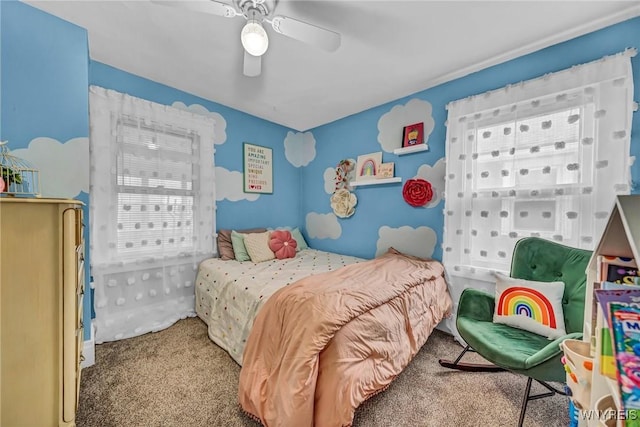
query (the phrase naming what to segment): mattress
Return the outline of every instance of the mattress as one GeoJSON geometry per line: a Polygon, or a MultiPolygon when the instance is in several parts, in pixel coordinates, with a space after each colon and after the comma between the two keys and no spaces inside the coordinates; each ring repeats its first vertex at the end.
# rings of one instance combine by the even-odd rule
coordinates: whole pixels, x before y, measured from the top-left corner
{"type": "Polygon", "coordinates": [[[196,280],[196,313],[208,326],[208,334],[211,340],[229,353],[236,362],[241,365],[244,348],[256,315],[266,300],[279,289],[307,276],[334,270],[347,265],[364,261],[360,258],[311,249],[304,249],[297,253],[295,258],[268,261],[260,263],[229,261],[224,261],[218,258],[207,259],[200,264],[196,280]]]}

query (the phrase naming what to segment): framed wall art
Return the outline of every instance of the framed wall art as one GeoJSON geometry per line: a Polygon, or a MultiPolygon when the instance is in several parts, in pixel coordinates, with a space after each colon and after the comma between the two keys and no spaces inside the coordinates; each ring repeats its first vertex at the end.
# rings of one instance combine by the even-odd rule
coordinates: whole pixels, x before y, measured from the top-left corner
{"type": "Polygon", "coordinates": [[[403,136],[402,147],[411,147],[420,144],[424,144],[424,123],[417,123],[404,127],[403,136]]]}
{"type": "Polygon", "coordinates": [[[358,156],[356,166],[356,181],[360,181],[374,179],[378,172],[379,167],[382,162],[382,152],[376,152],[358,156]]]}
{"type": "Polygon", "coordinates": [[[272,149],[270,148],[244,142],[243,147],[243,191],[246,193],[254,193],[273,194],[273,160],[272,149]]]}
{"type": "Polygon", "coordinates": [[[378,172],[376,175],[376,178],[390,178],[394,177],[394,162],[386,162],[388,163],[384,163],[380,164],[378,172]]]}

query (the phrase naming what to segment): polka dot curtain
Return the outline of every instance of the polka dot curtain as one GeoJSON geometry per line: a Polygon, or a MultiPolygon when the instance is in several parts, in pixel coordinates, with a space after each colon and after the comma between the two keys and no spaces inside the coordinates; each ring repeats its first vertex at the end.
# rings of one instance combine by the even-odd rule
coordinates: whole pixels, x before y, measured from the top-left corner
{"type": "Polygon", "coordinates": [[[633,109],[633,81],[630,58],[636,54],[635,48],[619,54],[500,89],[453,102],[448,105],[445,219],[443,257],[449,273],[487,279],[493,271],[509,271],[511,255],[517,239],[529,236],[537,236],[575,247],[593,249],[605,225],[616,195],[630,193],[630,132],[633,109]]]}
{"type": "Polygon", "coordinates": [[[93,86],[90,89],[91,155],[90,222],[91,266],[95,286],[96,338],[97,343],[130,337],[165,328],[181,318],[194,315],[194,285],[198,262],[214,255],[215,211],[213,144],[215,120],[93,86]]]}

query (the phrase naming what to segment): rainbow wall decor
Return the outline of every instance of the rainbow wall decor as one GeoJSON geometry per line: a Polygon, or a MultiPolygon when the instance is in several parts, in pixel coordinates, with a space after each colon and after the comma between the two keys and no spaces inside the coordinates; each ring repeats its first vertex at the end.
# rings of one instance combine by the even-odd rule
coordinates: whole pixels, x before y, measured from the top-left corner
{"type": "Polygon", "coordinates": [[[373,160],[369,159],[362,164],[359,175],[362,176],[370,176],[372,177],[376,175],[376,164],[373,160]]]}
{"type": "Polygon", "coordinates": [[[500,316],[515,316],[513,315],[525,316],[551,328],[556,328],[556,319],[552,304],[542,293],[534,289],[522,287],[510,287],[501,293],[497,306],[497,314],[500,316]]]}
{"type": "Polygon", "coordinates": [[[376,152],[358,156],[356,166],[356,181],[361,180],[365,180],[370,179],[375,177],[378,171],[379,166],[382,162],[382,152],[376,152]]]}

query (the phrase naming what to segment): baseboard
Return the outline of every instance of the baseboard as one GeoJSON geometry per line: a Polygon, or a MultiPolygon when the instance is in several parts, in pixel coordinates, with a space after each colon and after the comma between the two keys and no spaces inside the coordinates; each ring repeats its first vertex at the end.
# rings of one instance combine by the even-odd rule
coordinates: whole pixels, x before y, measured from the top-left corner
{"type": "Polygon", "coordinates": [[[89,367],[95,364],[95,334],[93,322],[92,321],[91,330],[91,335],[89,340],[84,341],[82,353],[85,359],[81,362],[81,367],[84,368],[89,367]]]}
{"type": "Polygon", "coordinates": [[[446,333],[450,335],[454,335],[453,334],[448,324],[448,319],[444,319],[436,325],[435,329],[439,330],[446,333]]]}

